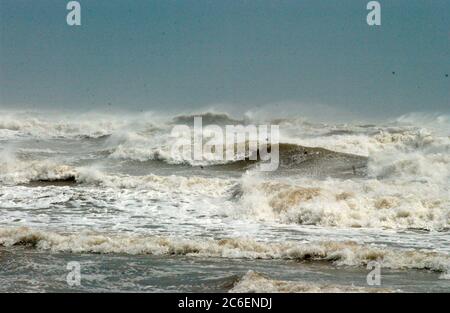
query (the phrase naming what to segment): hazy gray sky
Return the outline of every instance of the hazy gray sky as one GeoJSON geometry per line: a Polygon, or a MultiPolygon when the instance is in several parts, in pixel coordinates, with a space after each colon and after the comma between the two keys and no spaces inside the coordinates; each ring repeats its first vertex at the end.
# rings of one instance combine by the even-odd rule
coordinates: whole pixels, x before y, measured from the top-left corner
{"type": "Polygon", "coordinates": [[[366,22],[366,1],[356,0],[251,0],[133,0],[80,0],[82,11],[82,26],[70,28],[66,23],[66,0],[0,0],[0,106],[11,108],[75,108],[80,110],[116,108],[138,110],[188,110],[224,103],[246,109],[272,104],[282,106],[288,102],[291,107],[318,113],[325,108],[351,115],[392,116],[414,111],[449,112],[450,108],[450,57],[450,0],[382,0],[382,26],[370,28],[366,22]]]}

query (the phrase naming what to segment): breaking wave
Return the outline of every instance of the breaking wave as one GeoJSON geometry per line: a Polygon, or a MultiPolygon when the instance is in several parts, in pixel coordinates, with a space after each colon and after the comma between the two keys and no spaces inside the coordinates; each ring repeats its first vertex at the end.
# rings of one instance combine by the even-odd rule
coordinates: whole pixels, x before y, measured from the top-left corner
{"type": "Polygon", "coordinates": [[[323,284],[299,281],[295,281],[275,280],[270,278],[263,274],[250,270],[234,284],[233,288],[228,291],[231,293],[343,293],[341,292],[350,293],[373,293],[380,292],[385,293],[394,291],[384,288],[374,288],[351,286],[331,284],[323,284]]]}
{"type": "MultiPolygon", "coordinates": [[[[204,154],[202,160],[193,160],[191,153],[186,155],[182,150],[172,150],[173,145],[166,142],[156,146],[152,146],[147,144],[145,139],[141,139],[121,144],[110,154],[111,158],[126,160],[131,160],[143,162],[153,160],[162,161],[169,164],[182,164],[194,166],[234,165],[235,169],[239,167],[243,170],[249,168],[256,163],[260,161],[260,150],[249,150],[250,143],[247,140],[244,144],[246,148],[244,154],[235,154],[232,159],[226,159],[224,154],[219,158],[213,154],[204,154]]],[[[282,143],[278,145],[279,151],[279,170],[300,169],[312,175],[332,175],[346,173],[355,174],[356,170],[361,174],[365,172],[367,161],[366,157],[344,153],[336,152],[321,148],[307,147],[294,144],[282,143]]],[[[225,148],[237,151],[236,144],[225,148]]],[[[271,148],[268,144],[269,153],[271,148]]]]}
{"type": "Polygon", "coordinates": [[[417,250],[407,250],[363,245],[353,242],[326,242],[306,243],[288,242],[278,243],[258,242],[251,239],[239,238],[233,238],[216,240],[203,238],[183,239],[171,237],[156,236],[114,235],[99,234],[88,232],[73,234],[67,234],[36,230],[23,227],[10,228],[1,227],[0,232],[0,245],[6,247],[21,245],[54,252],[91,253],[116,253],[162,255],[183,255],[197,257],[241,258],[256,259],[280,259],[312,262],[317,261],[329,262],[337,266],[365,266],[372,261],[378,261],[383,268],[429,270],[448,274],[450,267],[450,255],[440,253],[417,250]]]}
{"type": "Polygon", "coordinates": [[[0,163],[0,181],[1,183],[13,185],[18,184],[26,184],[32,182],[61,182],[65,181],[68,182],[72,181],[73,182],[77,181],[78,173],[74,167],[66,165],[56,164],[50,160],[38,161],[20,161],[16,160],[13,162],[6,162],[0,163]]]}
{"type": "Polygon", "coordinates": [[[375,179],[360,179],[344,180],[332,178],[321,180],[306,177],[294,180],[269,180],[249,172],[242,178],[239,192],[235,193],[241,205],[237,213],[252,218],[310,225],[341,227],[368,227],[372,228],[446,230],[450,229],[450,197],[447,189],[435,184],[424,184],[420,182],[412,182],[382,181],[375,179]]]}
{"type": "Polygon", "coordinates": [[[48,184],[87,184],[113,188],[134,188],[158,190],[185,190],[215,194],[228,189],[235,185],[234,181],[229,179],[198,177],[200,176],[160,176],[152,174],[141,176],[134,176],[122,174],[108,174],[94,168],[86,167],[77,168],[72,166],[55,164],[49,161],[36,161],[34,162],[26,162],[22,168],[17,162],[15,170],[8,168],[6,174],[2,174],[4,169],[0,165],[0,182],[8,184],[33,184],[41,186],[48,184]]]}

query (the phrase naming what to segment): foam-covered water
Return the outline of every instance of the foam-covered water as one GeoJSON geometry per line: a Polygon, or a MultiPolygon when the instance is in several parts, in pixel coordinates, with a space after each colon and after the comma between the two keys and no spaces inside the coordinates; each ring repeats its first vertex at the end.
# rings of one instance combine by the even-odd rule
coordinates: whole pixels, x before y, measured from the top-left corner
{"type": "MultiPolygon", "coordinates": [[[[147,257],[158,258],[158,263],[211,262],[217,265],[230,260],[266,260],[256,264],[220,276],[227,288],[208,283],[204,290],[316,292],[374,292],[364,283],[352,287],[350,281],[337,274],[317,284],[311,276],[283,275],[282,271],[272,272],[273,263],[294,267],[306,262],[345,272],[357,270],[363,278],[367,263],[375,259],[401,282],[412,275],[420,278],[414,288],[390,281],[383,291],[428,290],[447,290],[450,270],[450,143],[448,117],[413,114],[379,124],[322,124],[295,118],[271,120],[212,113],[203,114],[203,124],[263,123],[280,125],[280,167],[276,172],[260,173],[255,162],[235,160],[219,162],[207,158],[199,162],[193,162],[170,151],[175,139],[169,134],[174,124],[191,124],[194,116],[162,117],[151,113],[117,116],[100,114],[68,115],[2,112],[0,122],[0,260],[7,269],[0,272],[4,290],[14,290],[14,277],[24,279],[11,264],[6,265],[4,255],[21,253],[29,255],[33,264],[48,265],[45,260],[61,256],[65,259],[99,253],[112,260],[115,255],[127,255],[126,262],[147,257]]],[[[110,290],[145,290],[130,273],[124,273],[123,284],[113,283],[110,290]]],[[[42,280],[43,290],[64,289],[62,283],[42,280]]],[[[187,291],[184,287],[168,287],[167,278],[162,285],[150,290],[187,291]]],[[[90,290],[105,290],[93,283],[90,290]]]]}

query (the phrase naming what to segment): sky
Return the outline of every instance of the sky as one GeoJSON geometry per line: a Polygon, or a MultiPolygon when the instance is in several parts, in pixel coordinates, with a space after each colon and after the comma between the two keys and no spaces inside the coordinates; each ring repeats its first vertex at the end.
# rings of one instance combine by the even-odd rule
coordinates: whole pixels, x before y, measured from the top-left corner
{"type": "Polygon", "coordinates": [[[434,112],[448,114],[450,110],[450,59],[450,0],[381,0],[381,26],[369,26],[366,22],[368,0],[168,0],[81,0],[81,26],[67,26],[67,0],[0,0],[0,108],[22,108],[62,110],[145,110],[188,111],[211,107],[224,111],[235,109],[244,111],[259,108],[273,108],[273,112],[296,110],[295,114],[389,117],[412,112],[434,112]]]}

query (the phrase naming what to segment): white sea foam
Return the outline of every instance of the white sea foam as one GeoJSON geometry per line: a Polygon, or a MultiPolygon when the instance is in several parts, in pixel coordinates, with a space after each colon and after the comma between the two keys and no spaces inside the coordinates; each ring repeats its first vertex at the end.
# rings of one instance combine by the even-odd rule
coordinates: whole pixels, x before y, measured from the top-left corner
{"type": "Polygon", "coordinates": [[[446,280],[450,280],[450,271],[449,271],[445,273],[442,273],[439,277],[439,279],[446,280]]]}
{"type": "Polygon", "coordinates": [[[390,178],[419,181],[420,180],[447,185],[450,181],[450,138],[440,137],[436,138],[425,132],[419,132],[415,134],[383,134],[377,139],[385,143],[382,149],[372,151],[368,162],[369,175],[373,177],[390,178]]]}
{"type": "Polygon", "coordinates": [[[404,228],[413,228],[435,230],[441,230],[450,228],[450,194],[447,187],[434,183],[428,183],[404,181],[381,181],[377,179],[344,180],[334,179],[319,180],[307,177],[292,179],[267,180],[251,172],[243,176],[241,184],[242,194],[240,201],[241,205],[237,210],[236,214],[264,220],[276,220],[284,222],[325,226],[350,227],[369,227],[399,229],[404,228]]]}
{"type": "Polygon", "coordinates": [[[91,168],[80,168],[75,176],[77,181],[83,183],[96,184],[105,187],[122,188],[157,189],[169,192],[178,192],[182,191],[197,192],[207,193],[212,195],[224,193],[222,192],[235,184],[234,180],[215,178],[208,178],[196,176],[185,177],[181,176],[161,176],[152,174],[143,176],[117,175],[110,175],[91,168]]]}

